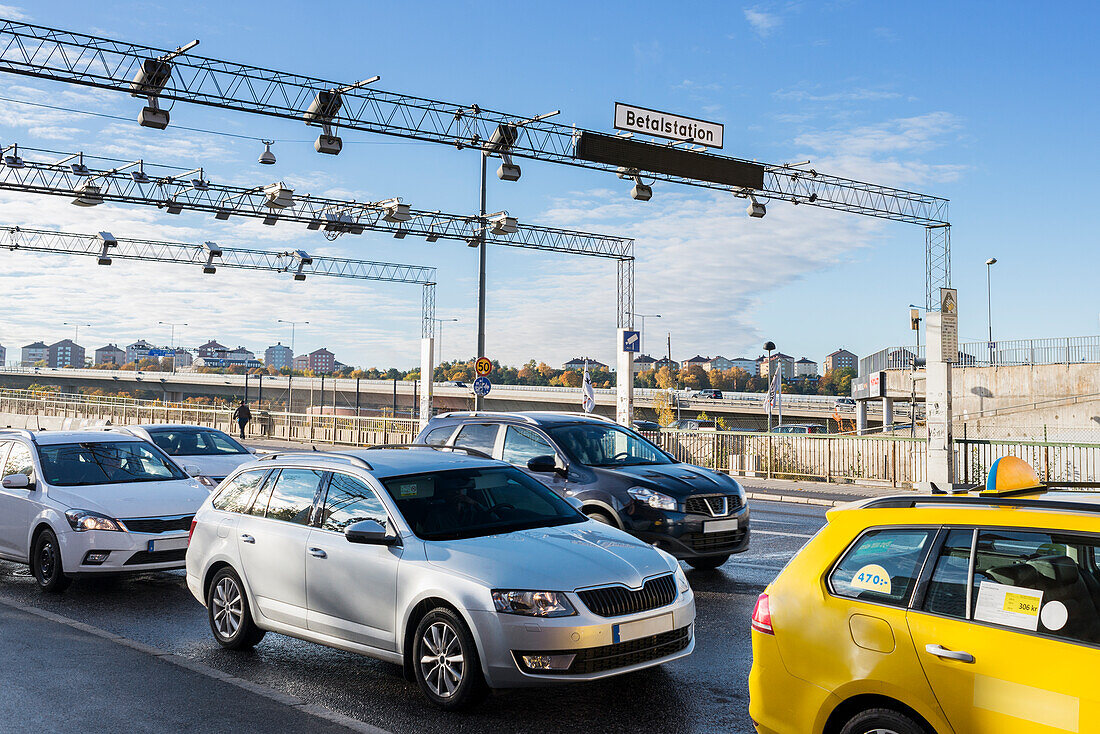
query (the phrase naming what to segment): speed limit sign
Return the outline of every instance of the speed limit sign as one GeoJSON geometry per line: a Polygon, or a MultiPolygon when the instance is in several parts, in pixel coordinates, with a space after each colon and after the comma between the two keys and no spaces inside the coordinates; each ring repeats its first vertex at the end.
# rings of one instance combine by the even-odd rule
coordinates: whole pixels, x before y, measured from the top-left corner
{"type": "Polygon", "coordinates": [[[476,371],[479,376],[484,376],[489,374],[492,369],[492,364],[486,357],[482,357],[477,360],[475,365],[476,371]]]}

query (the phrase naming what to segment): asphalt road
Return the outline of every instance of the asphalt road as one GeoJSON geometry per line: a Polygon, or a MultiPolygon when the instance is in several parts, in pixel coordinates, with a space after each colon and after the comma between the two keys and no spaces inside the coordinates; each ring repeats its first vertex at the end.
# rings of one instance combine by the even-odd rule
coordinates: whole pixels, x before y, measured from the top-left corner
{"type": "MultiPolygon", "coordinates": [[[[537,730],[583,730],[607,732],[749,732],[747,678],[751,662],[749,619],[756,597],[796,551],[824,523],[823,507],[753,500],[753,533],[750,550],[712,572],[687,571],[698,602],[695,654],[661,667],[592,684],[498,692],[471,713],[445,714],[431,707],[413,684],[407,683],[394,665],[272,634],[250,653],[225,652],[212,640],[205,609],[188,593],[182,571],[77,582],[62,596],[45,596],[37,590],[24,567],[0,561],[0,599],[44,609],[293,696],[397,734],[537,730]]],[[[34,696],[0,698],[0,710],[8,721],[33,722],[32,708],[62,713],[99,702],[120,730],[166,730],[154,724],[171,709],[163,705],[138,707],[110,705],[126,682],[100,671],[115,664],[111,656],[70,655],[71,630],[55,624],[21,634],[15,626],[0,636],[0,664],[7,674],[15,670],[32,684],[52,660],[68,676],[99,684],[31,686],[34,696]],[[8,644],[13,634],[20,644],[8,644]]],[[[273,730],[264,715],[248,716],[252,702],[240,703],[249,693],[238,689],[197,697],[184,680],[161,680],[155,670],[148,689],[176,691],[175,705],[195,710],[195,728],[215,731],[200,724],[201,718],[233,711],[234,732],[273,730]]],[[[7,627],[9,616],[0,615],[0,627],[7,627]]],[[[331,724],[318,720],[318,732],[331,724]]]]}

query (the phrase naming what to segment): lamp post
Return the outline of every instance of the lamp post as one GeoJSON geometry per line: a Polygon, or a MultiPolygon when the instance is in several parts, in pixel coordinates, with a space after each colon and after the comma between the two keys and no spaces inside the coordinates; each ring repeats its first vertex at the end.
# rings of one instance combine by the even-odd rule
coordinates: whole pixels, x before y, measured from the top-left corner
{"type": "Polygon", "coordinates": [[[991,311],[991,267],[998,262],[994,256],[986,260],[987,272],[987,310],[988,332],[988,346],[990,353],[990,361],[993,362],[993,352],[994,350],[991,311]]]}
{"type": "MultiPolygon", "coordinates": [[[[291,325],[292,334],[290,346],[292,354],[291,356],[290,375],[288,378],[288,388],[287,409],[288,415],[292,410],[292,401],[293,397],[292,384],[292,375],[294,367],[294,353],[295,327],[299,324],[308,325],[310,321],[296,321],[278,319],[277,323],[287,323],[291,325]]],[[[311,402],[312,400],[312,381],[311,383],[311,402]]]]}
{"type": "Polygon", "coordinates": [[[633,316],[641,320],[640,335],[640,343],[639,348],[642,354],[645,354],[644,346],[645,324],[645,318],[661,318],[661,314],[646,314],[634,313],[633,316]]]}
{"type": "Polygon", "coordinates": [[[190,324],[179,322],[170,322],[158,321],[158,325],[167,325],[171,326],[169,347],[172,352],[172,374],[176,373],[175,372],[176,348],[176,341],[175,343],[174,333],[176,326],[187,326],[190,324]]]}
{"type": "Polygon", "coordinates": [[[78,340],[79,328],[82,326],[89,327],[93,325],[89,323],[82,323],[64,322],[63,325],[72,326],[74,327],[74,337],[73,342],[78,344],[78,340]]]}
{"type": "Polygon", "coordinates": [[[291,320],[278,319],[277,322],[290,324],[292,332],[290,346],[292,353],[292,361],[291,368],[293,369],[294,346],[295,338],[295,331],[296,325],[300,324],[307,325],[311,323],[308,321],[289,321],[291,320]]]}
{"type": "Polygon", "coordinates": [[[458,322],[459,318],[433,318],[433,321],[439,325],[439,339],[438,363],[442,364],[444,360],[443,355],[443,324],[447,322],[458,322]]]}
{"type": "Polygon", "coordinates": [[[771,414],[771,406],[770,385],[773,378],[772,371],[773,367],[772,362],[772,353],[776,348],[775,344],[771,341],[767,341],[762,347],[767,351],[768,355],[766,364],[768,365],[768,386],[766,394],[766,399],[768,407],[767,412],[767,432],[770,433],[772,429],[771,414]]]}

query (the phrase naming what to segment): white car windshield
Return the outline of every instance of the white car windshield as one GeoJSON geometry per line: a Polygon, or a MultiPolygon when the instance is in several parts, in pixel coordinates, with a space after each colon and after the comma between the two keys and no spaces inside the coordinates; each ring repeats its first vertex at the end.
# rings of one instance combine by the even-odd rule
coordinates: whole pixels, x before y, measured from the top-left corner
{"type": "Polygon", "coordinates": [[[141,441],[105,442],[40,445],[38,451],[45,480],[51,486],[75,486],[188,479],[187,475],[152,447],[141,441]]]}
{"type": "Polygon", "coordinates": [[[527,529],[584,522],[587,518],[548,488],[512,467],[455,470],[406,476],[382,481],[412,531],[424,540],[450,540],[500,534],[527,529]]]}
{"type": "Polygon", "coordinates": [[[574,461],[588,466],[605,467],[615,467],[646,464],[668,464],[673,462],[666,454],[642,437],[612,424],[577,423],[549,428],[548,432],[570,457],[574,461]]]}
{"type": "Polygon", "coordinates": [[[153,442],[161,449],[172,456],[206,456],[246,454],[248,449],[223,432],[211,429],[155,429],[148,431],[153,442]]]}

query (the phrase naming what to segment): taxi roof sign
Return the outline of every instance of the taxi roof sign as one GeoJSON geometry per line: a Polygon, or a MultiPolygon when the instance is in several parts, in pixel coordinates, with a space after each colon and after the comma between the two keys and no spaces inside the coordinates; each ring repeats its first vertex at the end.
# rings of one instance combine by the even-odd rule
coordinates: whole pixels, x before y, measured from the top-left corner
{"type": "Polygon", "coordinates": [[[1004,495],[1008,494],[1039,491],[1044,489],[1034,468],[1027,462],[1015,456],[1005,456],[995,461],[989,471],[986,484],[986,489],[979,494],[984,495],[1004,495]]]}

